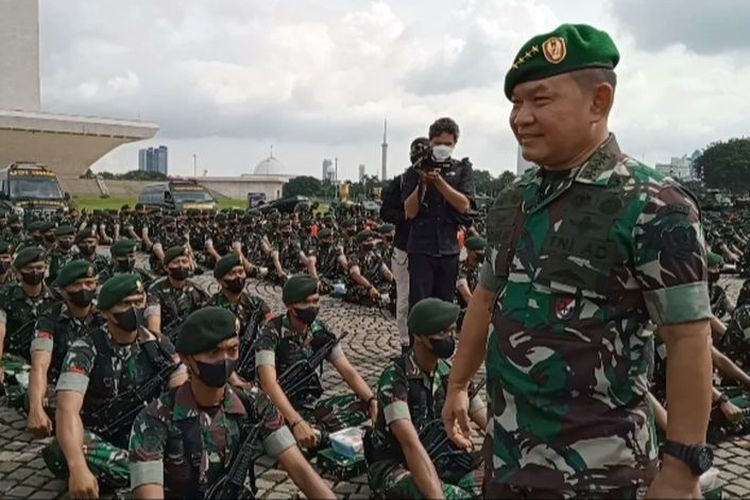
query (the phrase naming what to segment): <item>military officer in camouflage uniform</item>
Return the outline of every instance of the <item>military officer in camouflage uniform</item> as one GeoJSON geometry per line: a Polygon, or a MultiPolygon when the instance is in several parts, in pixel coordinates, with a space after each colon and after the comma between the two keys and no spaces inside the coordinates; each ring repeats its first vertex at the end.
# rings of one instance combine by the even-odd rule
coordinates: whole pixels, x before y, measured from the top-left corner
{"type": "Polygon", "coordinates": [[[99,280],[103,283],[116,274],[121,273],[135,273],[141,276],[144,286],[148,287],[153,278],[150,273],[140,267],[136,267],[136,249],[139,243],[135,240],[127,239],[120,239],[113,244],[110,248],[111,262],[107,270],[102,273],[99,280]]]}
{"type": "Polygon", "coordinates": [[[12,263],[13,259],[12,256],[13,248],[11,243],[5,240],[0,239],[0,287],[1,287],[15,281],[15,275],[12,268],[12,263]]]}
{"type": "Polygon", "coordinates": [[[57,222],[50,220],[42,222],[39,231],[42,236],[42,245],[46,252],[48,256],[55,247],[56,241],[56,237],[55,233],[57,226],[57,222]]]}
{"type": "Polygon", "coordinates": [[[73,249],[75,232],[75,227],[68,225],[63,225],[55,228],[56,244],[49,256],[49,274],[48,278],[50,282],[55,280],[58,274],[63,267],[70,262],[75,259],[75,253],[73,249]]]}
{"type": "MultiPolygon", "coordinates": [[[[0,352],[3,356],[3,366],[17,365],[30,361],[30,354],[29,350],[33,336],[34,323],[41,313],[54,299],[52,293],[44,282],[46,267],[44,251],[41,247],[28,247],[17,253],[12,265],[19,277],[19,281],[0,288],[0,352]]],[[[4,381],[4,368],[0,366],[0,382],[4,381]]]]}
{"type": "Polygon", "coordinates": [[[256,345],[256,360],[257,374],[262,388],[287,421],[298,443],[305,448],[313,448],[320,443],[320,433],[337,431],[345,427],[359,425],[369,416],[374,417],[377,412],[376,400],[367,384],[351,364],[325,324],[316,319],[320,308],[320,299],[317,280],[307,275],[295,275],[284,284],[282,298],[288,312],[270,318],[261,330],[256,345]],[[289,399],[276,379],[296,362],[310,358],[315,352],[326,347],[329,351],[325,357],[335,368],[354,393],[337,395],[330,398],[320,399],[323,389],[313,367],[311,389],[304,394],[289,399]]]}
{"type": "Polygon", "coordinates": [[[459,263],[458,272],[458,277],[456,287],[456,300],[461,309],[457,325],[459,332],[460,332],[466,310],[471,299],[474,290],[479,280],[479,272],[485,256],[486,240],[479,236],[472,236],[465,241],[465,246],[467,254],[465,259],[459,263]]]}
{"type": "Polygon", "coordinates": [[[443,414],[449,436],[466,445],[468,383],[486,355],[487,391],[493,421],[488,425],[486,497],[634,496],[650,483],[649,494],[655,497],[688,497],[699,494],[698,476],[712,461],[704,444],[711,398],[711,360],[708,340],[710,311],[706,273],[706,252],[697,202],[676,183],[622,153],[606,122],[614,100],[618,51],[608,34],[586,25],[562,25],[553,32],[535,37],[523,46],[506,75],[505,94],[513,103],[509,122],[526,159],[541,167],[530,169],[500,194],[487,216],[488,254],[466,315],[443,414]],[[648,351],[653,340],[649,320],[655,324],[670,356],[667,383],[670,415],[662,465],[657,475],[657,444],[649,424],[652,414],[647,401],[648,351]],[[681,460],[679,449],[698,459],[681,460]],[[488,340],[489,323],[495,326],[488,340]]]}
{"type": "Polygon", "coordinates": [[[23,230],[23,225],[19,216],[15,214],[10,214],[7,218],[7,227],[0,235],[0,239],[8,242],[13,248],[17,248],[26,237],[23,230]]]}
{"type": "Polygon", "coordinates": [[[95,227],[88,227],[79,231],[75,238],[75,242],[78,252],[77,258],[85,259],[93,265],[98,275],[105,272],[109,267],[109,262],[105,256],[97,253],[98,240],[93,231],[95,227]]]}
{"type": "Polygon", "coordinates": [[[376,285],[383,281],[394,282],[394,278],[385,261],[376,249],[378,242],[377,235],[369,230],[362,230],[357,236],[359,247],[357,252],[348,256],[347,260],[349,267],[349,280],[347,286],[347,300],[357,303],[379,303],[382,294],[376,285]]]}
{"type": "MultiPolygon", "coordinates": [[[[429,443],[420,442],[420,437],[429,423],[439,420],[445,399],[451,367],[449,359],[453,354],[455,347],[454,331],[460,310],[458,306],[435,298],[426,298],[412,307],[407,321],[409,332],[415,339],[413,346],[385,368],[379,379],[377,398],[381,409],[372,434],[372,455],[367,457],[371,490],[388,498],[471,498],[482,485],[481,470],[470,470],[456,477],[450,463],[440,464],[443,468],[439,470],[426,449],[429,443]]],[[[485,428],[487,421],[486,406],[476,394],[470,403],[469,413],[471,418],[480,428],[485,428]]]]}
{"type": "Polygon", "coordinates": [[[734,310],[734,306],[729,299],[723,287],[718,284],[720,274],[724,264],[723,258],[719,255],[711,252],[707,254],[708,277],[709,295],[712,312],[716,318],[721,319],[727,314],[731,315],[734,310]]]}
{"type": "MultiPolygon", "coordinates": [[[[127,445],[132,421],[120,422],[115,429],[114,416],[119,413],[117,406],[130,391],[156,381],[157,385],[138,397],[154,400],[165,388],[182,385],[187,377],[172,344],[167,337],[153,334],[139,325],[146,299],[144,289],[139,276],[132,274],[120,274],[107,281],[101,288],[98,300],[98,307],[106,318],[106,325],[90,331],[83,337],[73,342],[66,355],[57,384],[56,439],[43,452],[44,459],[51,471],[59,477],[67,477],[70,496],[74,498],[89,498],[98,496],[100,484],[108,488],[125,488],[129,483],[127,445]]],[[[143,404],[139,398],[136,408],[143,404]]]]}
{"type": "Polygon", "coordinates": [[[165,494],[174,497],[200,497],[212,483],[228,472],[251,426],[261,426],[258,440],[252,445],[256,456],[265,453],[276,459],[309,498],[333,498],[333,494],[309,464],[296,445],[294,438],[276,409],[257,391],[251,394],[239,392],[228,383],[229,377],[239,357],[238,323],[234,315],[223,308],[207,307],[193,313],[188,317],[176,343],[176,348],[189,371],[189,381],[165,393],[143,410],[136,419],[130,439],[130,465],[131,485],[135,498],[162,498],[165,494]],[[201,460],[193,460],[197,454],[201,460]]]}
{"type": "Polygon", "coordinates": [[[148,292],[148,305],[145,315],[148,326],[150,330],[167,334],[174,342],[177,332],[175,327],[191,313],[205,305],[208,300],[208,295],[199,285],[189,278],[191,271],[191,261],[187,247],[183,246],[176,246],[167,250],[163,257],[163,267],[167,275],[161,278],[151,285],[148,292]]]}
{"type": "Polygon", "coordinates": [[[96,293],[98,282],[95,270],[92,264],[83,260],[74,260],[62,268],[53,286],[59,289],[62,299],[54,302],[39,316],[34,329],[35,333],[31,345],[31,369],[28,393],[28,410],[27,429],[37,438],[46,437],[52,433],[53,427],[52,419],[55,413],[54,388],[62,368],[63,361],[70,345],[76,340],[83,337],[90,330],[98,328],[104,324],[104,320],[93,303],[96,293]]]}

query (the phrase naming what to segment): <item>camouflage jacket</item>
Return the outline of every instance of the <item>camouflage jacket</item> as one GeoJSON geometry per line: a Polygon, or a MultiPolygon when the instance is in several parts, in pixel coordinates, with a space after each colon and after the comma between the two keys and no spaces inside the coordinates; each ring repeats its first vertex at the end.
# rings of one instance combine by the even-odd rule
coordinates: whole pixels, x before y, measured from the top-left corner
{"type": "Polygon", "coordinates": [[[55,280],[59,272],[63,267],[77,258],[76,252],[72,251],[73,250],[66,251],[56,248],[49,254],[49,273],[48,280],[50,283],[55,280]]]}
{"type": "Polygon", "coordinates": [[[344,274],[344,269],[340,263],[339,259],[343,254],[343,249],[339,244],[324,245],[320,244],[318,247],[317,262],[316,264],[319,274],[330,280],[335,280],[342,277],[344,274]]]}
{"type": "Polygon", "coordinates": [[[259,296],[243,291],[237,304],[232,304],[221,290],[212,297],[209,305],[225,308],[233,313],[240,321],[240,331],[244,332],[252,316],[255,312],[260,310],[264,318],[271,313],[270,309],[264,300],[259,296]]]}
{"type": "Polygon", "coordinates": [[[48,383],[56,383],[62,368],[63,362],[69,348],[73,342],[85,336],[88,331],[102,327],[107,322],[102,314],[93,307],[85,318],[78,318],[72,315],[64,301],[60,300],[55,302],[40,315],[36,323],[34,337],[31,344],[30,351],[40,350],[51,353],[51,361],[47,374],[48,383]]]}
{"type": "Polygon", "coordinates": [[[29,297],[20,283],[12,283],[0,288],[0,323],[5,323],[6,331],[4,346],[4,353],[18,355],[30,361],[30,348],[34,332],[34,324],[41,313],[55,301],[52,291],[44,285],[41,294],[36,297],[29,297]]]}
{"type": "Polygon", "coordinates": [[[273,408],[261,418],[255,398],[250,403],[251,408],[247,408],[235,390],[227,385],[221,405],[213,415],[198,406],[191,391],[190,383],[186,382],[181,387],[167,391],[145,408],[135,419],[129,445],[130,456],[131,488],[154,483],[163,484],[168,495],[175,497],[192,497],[225,472],[237,452],[248,426],[262,422],[262,428],[257,446],[271,456],[276,457],[282,452],[295,444],[294,437],[284,424],[283,417],[273,408]],[[195,469],[191,450],[201,455],[195,469]],[[190,432],[197,427],[198,432],[190,432]]]}
{"type": "Polygon", "coordinates": [[[719,340],[718,344],[719,349],[745,370],[750,369],[750,304],[746,303],[737,307],[727,325],[727,329],[723,337],[719,340]]]}
{"type": "MultiPolygon", "coordinates": [[[[457,281],[457,287],[460,283],[465,282],[472,293],[479,281],[479,276],[480,266],[471,266],[467,260],[459,262],[457,281]]],[[[459,306],[464,309],[468,306],[460,292],[456,291],[456,299],[459,306]]]]}
{"type": "Polygon", "coordinates": [[[162,331],[172,337],[176,336],[176,331],[173,327],[185,320],[189,314],[203,307],[208,300],[208,294],[194,282],[190,279],[182,288],[176,288],[171,285],[167,277],[162,277],[151,285],[148,290],[147,307],[144,316],[160,315],[162,331]]]}
{"type": "Polygon", "coordinates": [[[494,418],[492,455],[485,462],[494,464],[494,481],[525,487],[547,485],[566,494],[630,487],[653,474],[656,457],[655,441],[650,432],[651,413],[646,400],[648,355],[653,333],[645,327],[650,318],[657,326],[703,320],[710,318],[705,249],[698,205],[678,184],[621,153],[613,135],[581,167],[550,174],[539,168],[530,169],[499,195],[487,216],[488,252],[479,280],[484,288],[497,293],[486,360],[489,402],[494,418]]]}
{"type": "Polygon", "coordinates": [[[79,253],[76,253],[73,258],[76,259],[81,259],[89,261],[94,267],[97,274],[103,273],[107,271],[110,267],[110,263],[109,259],[105,256],[95,252],[91,258],[87,258],[79,253]]]}

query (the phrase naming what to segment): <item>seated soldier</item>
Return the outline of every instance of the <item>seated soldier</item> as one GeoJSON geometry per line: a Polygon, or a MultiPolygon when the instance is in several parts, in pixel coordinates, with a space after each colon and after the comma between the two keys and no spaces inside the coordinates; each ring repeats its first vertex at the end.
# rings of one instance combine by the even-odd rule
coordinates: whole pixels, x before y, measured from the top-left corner
{"type": "Polygon", "coordinates": [[[472,236],[466,240],[465,245],[467,252],[466,259],[459,263],[458,276],[456,287],[456,298],[461,310],[457,324],[458,331],[460,332],[465,313],[479,279],[479,271],[484,260],[486,243],[484,238],[477,236],[472,236]]]}
{"type": "Polygon", "coordinates": [[[55,247],[51,250],[49,260],[49,268],[48,279],[50,282],[55,280],[61,269],[68,263],[77,258],[73,250],[75,231],[75,227],[68,225],[63,225],[56,228],[54,233],[56,238],[55,247]]]}
{"type": "Polygon", "coordinates": [[[167,274],[152,284],[148,291],[148,304],[145,314],[148,328],[152,331],[164,333],[174,342],[177,335],[177,327],[188,315],[204,306],[208,300],[208,294],[195,282],[189,278],[191,271],[191,261],[188,249],[184,246],[176,246],[165,251],[163,259],[163,267],[167,274]]]}
{"type": "Polygon", "coordinates": [[[724,265],[724,260],[720,255],[713,253],[708,253],[707,258],[707,263],[708,281],[710,301],[712,312],[715,318],[721,319],[727,314],[731,315],[734,310],[734,306],[729,299],[724,288],[718,284],[721,271],[724,265]]]}
{"type": "Polygon", "coordinates": [[[52,434],[56,406],[54,388],[62,368],[63,361],[71,344],[78,339],[84,337],[88,331],[101,327],[105,321],[101,314],[92,303],[96,295],[98,282],[93,265],[86,260],[75,260],[63,267],[53,285],[59,290],[62,299],[52,303],[40,316],[36,323],[34,338],[31,344],[31,369],[28,393],[28,407],[27,430],[37,438],[43,438],[52,434]]]}
{"type": "Polygon", "coordinates": [[[134,273],[139,274],[143,282],[144,287],[148,287],[149,283],[153,280],[153,276],[142,268],[136,266],[136,249],[139,244],[139,241],[128,239],[120,239],[113,244],[110,248],[110,253],[111,261],[108,268],[100,277],[100,281],[103,283],[116,274],[121,273],[134,273]]]}
{"type": "Polygon", "coordinates": [[[291,274],[302,271],[304,268],[312,276],[316,276],[315,262],[307,257],[301,246],[300,240],[293,235],[292,224],[289,219],[284,219],[279,222],[278,232],[276,234],[278,241],[274,242],[270,255],[270,260],[272,273],[271,277],[280,283],[286,281],[291,274]]]}
{"type": "Polygon", "coordinates": [[[0,240],[0,287],[15,281],[15,275],[12,269],[12,263],[13,259],[12,254],[13,248],[10,243],[11,242],[0,240]]]}
{"type": "Polygon", "coordinates": [[[256,343],[256,360],[257,374],[261,387],[289,424],[298,443],[305,448],[314,448],[321,443],[320,433],[330,433],[349,426],[356,426],[377,413],[376,399],[369,387],[349,361],[339,345],[336,338],[321,321],[316,320],[320,306],[317,280],[307,275],[296,275],[289,279],[283,287],[282,298],[288,312],[270,318],[262,328],[256,343]],[[320,400],[323,390],[316,371],[320,366],[310,366],[303,376],[308,378],[302,390],[292,394],[287,394],[289,387],[282,387],[279,382],[284,376],[287,370],[298,362],[314,357],[329,360],[355,394],[344,394],[320,400]]]}
{"type": "Polygon", "coordinates": [[[317,255],[317,263],[320,280],[325,284],[326,292],[330,293],[332,289],[332,285],[340,281],[342,281],[347,272],[348,268],[346,257],[340,244],[334,242],[334,234],[331,228],[326,227],[320,230],[318,234],[317,255]]]}
{"type": "Polygon", "coordinates": [[[107,281],[99,292],[98,307],[106,318],[106,324],[74,342],[68,350],[57,385],[56,438],[43,452],[43,458],[52,472],[60,478],[68,477],[68,486],[70,497],[97,498],[100,484],[109,489],[126,488],[129,482],[127,446],[132,423],[145,402],[155,399],[168,387],[176,387],[183,384],[187,378],[185,367],[181,364],[172,344],[166,336],[153,334],[140,325],[146,298],[141,279],[135,274],[119,274],[107,281]]]}
{"type": "Polygon", "coordinates": [[[44,250],[40,247],[31,246],[25,248],[17,253],[13,262],[13,267],[19,278],[18,282],[0,288],[0,352],[3,362],[0,368],[0,383],[4,382],[4,372],[6,367],[17,366],[30,362],[30,348],[34,332],[33,327],[41,312],[45,310],[55,299],[52,293],[44,282],[46,267],[44,250]]]}
{"type": "MultiPolygon", "coordinates": [[[[461,470],[450,462],[444,463],[438,459],[441,469],[437,469],[434,463],[437,457],[430,455],[427,450],[430,443],[421,442],[420,437],[430,423],[437,423],[442,431],[441,414],[445,398],[451,365],[448,359],[453,355],[455,347],[455,324],[460,310],[458,306],[435,298],[428,298],[420,301],[412,307],[408,320],[408,331],[414,339],[413,345],[383,371],[378,384],[378,402],[382,410],[375,424],[371,440],[371,453],[366,451],[371,491],[389,498],[463,498],[473,496],[475,489],[481,485],[481,470],[461,470]]],[[[470,418],[483,430],[487,423],[486,406],[476,394],[470,402],[470,418]]],[[[470,463],[479,464],[474,456],[470,463]]]]}
{"type": "MultiPolygon", "coordinates": [[[[219,479],[227,474],[240,452],[248,433],[258,426],[257,442],[252,443],[253,460],[265,452],[277,460],[308,498],[334,498],[333,494],[303,456],[290,432],[276,410],[263,394],[237,392],[228,382],[239,356],[238,321],[230,311],[216,307],[206,307],[189,315],[177,339],[176,349],[189,371],[189,380],[179,387],[166,392],[144,409],[136,419],[130,441],[130,463],[131,485],[136,498],[162,498],[165,494],[174,497],[200,497],[219,479]],[[194,453],[205,458],[195,462],[194,453]]],[[[244,478],[252,470],[241,471],[244,478]]]]}
{"type": "Polygon", "coordinates": [[[94,265],[97,275],[106,271],[109,266],[109,262],[107,258],[96,251],[98,242],[97,237],[95,236],[93,227],[88,227],[79,231],[75,238],[75,243],[78,250],[78,256],[75,258],[85,259],[94,265]]]}
{"type": "Polygon", "coordinates": [[[348,283],[346,300],[357,303],[378,303],[381,299],[381,292],[376,285],[384,281],[395,284],[395,280],[388,266],[376,248],[379,242],[376,234],[369,230],[364,230],[358,233],[357,238],[359,245],[357,252],[350,255],[348,259],[350,279],[348,283]]]}

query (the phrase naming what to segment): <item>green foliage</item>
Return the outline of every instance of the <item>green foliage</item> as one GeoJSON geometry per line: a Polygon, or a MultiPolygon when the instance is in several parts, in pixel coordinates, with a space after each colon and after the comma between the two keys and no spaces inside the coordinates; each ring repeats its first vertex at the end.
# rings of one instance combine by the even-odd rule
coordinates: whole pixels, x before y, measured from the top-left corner
{"type": "Polygon", "coordinates": [[[90,179],[94,179],[98,176],[105,180],[125,180],[148,181],[160,181],[167,180],[167,176],[161,173],[135,170],[127,172],[123,174],[115,174],[106,171],[95,173],[90,169],[89,169],[79,178],[90,179]]]}
{"type": "Polygon", "coordinates": [[[283,186],[282,193],[284,197],[301,196],[313,197],[318,195],[321,191],[321,181],[314,177],[308,176],[300,176],[292,179],[283,186]]]}
{"type": "Polygon", "coordinates": [[[695,167],[698,174],[703,180],[707,187],[711,188],[727,190],[737,193],[745,193],[750,192],[750,138],[734,138],[724,142],[718,142],[710,144],[695,161],[695,167]]]}
{"type": "Polygon", "coordinates": [[[476,194],[480,196],[487,196],[491,198],[495,197],[508,185],[517,177],[512,172],[508,171],[503,172],[499,177],[493,177],[489,171],[483,170],[473,170],[476,192],[476,194]]]}

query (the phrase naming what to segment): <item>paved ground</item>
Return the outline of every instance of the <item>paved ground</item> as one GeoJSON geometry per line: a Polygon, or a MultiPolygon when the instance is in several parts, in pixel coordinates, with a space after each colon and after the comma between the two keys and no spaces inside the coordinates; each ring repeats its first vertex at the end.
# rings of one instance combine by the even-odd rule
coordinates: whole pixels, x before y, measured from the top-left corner
{"type": "MultiPolygon", "coordinates": [[[[369,308],[364,308],[324,297],[321,316],[339,336],[348,333],[343,342],[344,350],[371,386],[375,385],[381,369],[399,350],[399,342],[394,321],[387,312],[369,308]]],[[[14,410],[0,407],[0,496],[5,497],[40,498],[52,498],[65,495],[66,481],[53,478],[46,468],[40,456],[45,441],[32,441],[31,436],[24,431],[25,419],[14,410]]],[[[728,483],[724,492],[737,497],[750,497],[750,435],[742,438],[735,438],[719,446],[716,451],[716,464],[721,470],[722,478],[728,483]]],[[[288,498],[300,493],[283,471],[275,468],[271,460],[266,457],[256,465],[259,491],[263,498],[288,498]]],[[[335,492],[343,498],[366,498],[370,495],[365,474],[346,482],[329,481],[335,492]]],[[[263,283],[252,282],[249,287],[267,300],[274,309],[281,310],[280,289],[263,283]]],[[[343,389],[339,376],[329,370],[323,373],[323,384],[333,393],[343,389]]],[[[740,285],[735,279],[729,283],[730,293],[736,294],[740,285]]]]}

